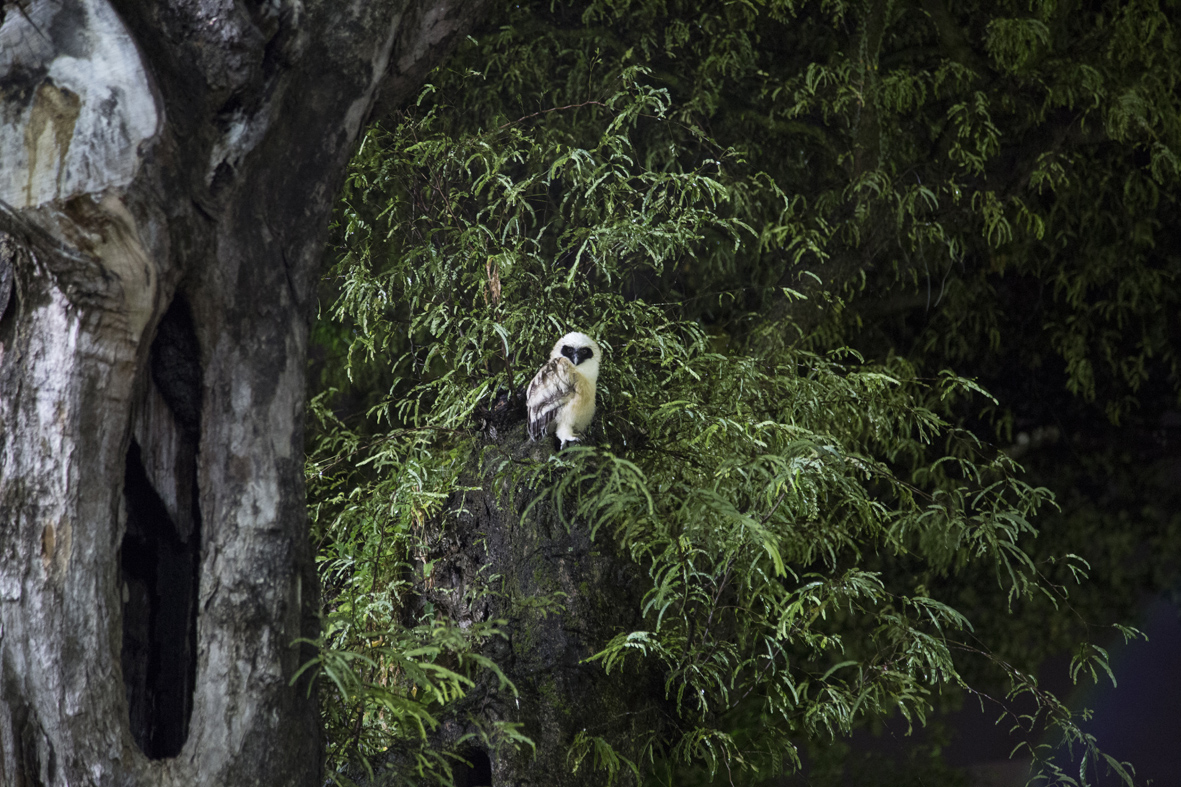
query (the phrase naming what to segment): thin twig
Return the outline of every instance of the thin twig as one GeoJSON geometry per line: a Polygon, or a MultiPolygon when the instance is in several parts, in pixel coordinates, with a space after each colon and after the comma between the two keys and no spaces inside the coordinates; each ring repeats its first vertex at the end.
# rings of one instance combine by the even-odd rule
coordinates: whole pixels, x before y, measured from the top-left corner
{"type": "Polygon", "coordinates": [[[539,111],[505,123],[498,127],[497,131],[512,125],[518,124],[526,120],[551,112],[587,106],[597,106],[608,107],[604,102],[592,100],[576,104],[571,104],[559,107],[555,107],[539,111]]]}

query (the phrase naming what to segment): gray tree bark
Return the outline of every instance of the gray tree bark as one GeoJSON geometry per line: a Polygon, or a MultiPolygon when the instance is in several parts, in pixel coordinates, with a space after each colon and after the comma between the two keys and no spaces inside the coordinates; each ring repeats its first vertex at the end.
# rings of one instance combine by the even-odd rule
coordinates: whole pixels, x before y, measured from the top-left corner
{"type": "Polygon", "coordinates": [[[318,631],[317,585],[306,537],[302,476],[302,424],[308,321],[326,226],[347,159],[375,104],[403,101],[480,12],[485,0],[19,0],[0,9],[0,785],[317,785],[322,759],[314,700],[289,678],[310,654],[294,641],[318,631]]]}

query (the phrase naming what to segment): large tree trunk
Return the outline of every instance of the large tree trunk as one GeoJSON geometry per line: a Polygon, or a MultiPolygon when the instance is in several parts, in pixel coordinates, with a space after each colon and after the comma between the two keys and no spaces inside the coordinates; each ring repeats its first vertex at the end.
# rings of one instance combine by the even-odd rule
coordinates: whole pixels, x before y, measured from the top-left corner
{"type": "Polygon", "coordinates": [[[317,586],[307,542],[302,480],[302,422],[308,319],[323,239],[337,185],[360,130],[378,98],[396,104],[419,84],[450,43],[467,30],[484,0],[160,0],[35,0],[3,4],[0,27],[0,785],[318,784],[321,753],[314,701],[289,678],[309,653],[295,641],[317,632],[317,586]]]}

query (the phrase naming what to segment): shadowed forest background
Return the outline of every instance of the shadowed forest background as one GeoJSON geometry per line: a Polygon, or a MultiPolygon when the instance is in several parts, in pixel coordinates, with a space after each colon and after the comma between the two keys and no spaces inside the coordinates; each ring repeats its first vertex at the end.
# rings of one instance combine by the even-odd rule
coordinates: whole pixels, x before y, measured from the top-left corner
{"type": "Polygon", "coordinates": [[[502,752],[536,755],[539,723],[512,710],[528,692],[507,663],[540,647],[529,627],[600,604],[595,583],[513,585],[491,546],[497,534],[467,523],[478,498],[511,544],[518,521],[542,520],[621,572],[627,611],[595,619],[608,636],[579,635],[598,691],[623,687],[643,706],[617,725],[554,693],[549,702],[572,726],[559,751],[573,784],[968,784],[960,709],[983,706],[989,730],[1041,784],[1133,783],[1070,692],[1099,697],[1116,653],[1139,653],[1138,621],[1169,643],[1181,555],[1181,316],[1181,100],[1177,2],[676,2],[605,0],[587,3],[501,3],[409,103],[370,129],[353,161],[332,232],[314,332],[307,474],[312,527],[327,611],[315,679],[329,736],[329,775],[397,783],[479,784],[502,752]],[[558,454],[548,445],[525,446],[515,393],[534,375],[556,337],[585,330],[605,348],[597,418],[582,446],[558,454]],[[496,697],[501,711],[473,710],[476,697],[496,697]]]}

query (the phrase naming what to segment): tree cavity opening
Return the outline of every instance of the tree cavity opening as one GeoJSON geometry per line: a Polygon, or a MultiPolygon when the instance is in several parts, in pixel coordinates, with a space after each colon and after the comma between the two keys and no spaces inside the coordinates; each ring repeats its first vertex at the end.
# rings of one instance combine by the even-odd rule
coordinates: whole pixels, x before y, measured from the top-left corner
{"type": "Polygon", "coordinates": [[[124,488],[126,527],[120,553],[123,618],[122,665],[132,736],[143,753],[153,760],[178,756],[187,738],[196,678],[197,644],[197,595],[199,584],[201,527],[198,499],[197,466],[202,377],[196,336],[188,306],[178,297],[162,318],[150,351],[150,374],[133,426],[133,434],[126,457],[124,488]]]}

